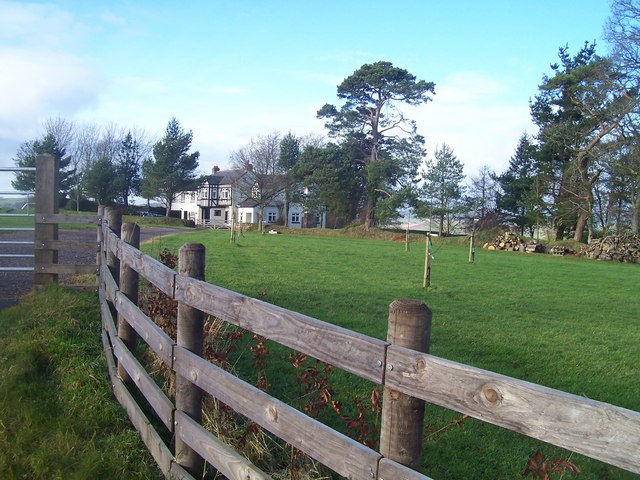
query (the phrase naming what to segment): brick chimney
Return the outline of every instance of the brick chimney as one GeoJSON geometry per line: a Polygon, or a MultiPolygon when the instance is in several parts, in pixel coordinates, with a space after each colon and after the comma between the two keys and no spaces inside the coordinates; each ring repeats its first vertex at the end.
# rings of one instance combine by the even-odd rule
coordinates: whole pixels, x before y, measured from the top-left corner
{"type": "Polygon", "coordinates": [[[212,169],[212,173],[215,174],[219,172],[220,170],[221,169],[217,166],[214,166],[212,169]]]}

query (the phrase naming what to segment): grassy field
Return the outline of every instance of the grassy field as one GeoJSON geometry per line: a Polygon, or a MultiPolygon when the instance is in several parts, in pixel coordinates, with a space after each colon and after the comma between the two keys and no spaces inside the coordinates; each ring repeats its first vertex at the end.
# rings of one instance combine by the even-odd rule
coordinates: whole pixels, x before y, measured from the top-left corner
{"type": "Polygon", "coordinates": [[[113,397],[100,342],[100,319],[96,295],[52,287],[26,299],[20,305],[0,311],[0,477],[4,479],[154,479],[163,477],[122,409],[113,397]]]}
{"type": "MultiPolygon", "coordinates": [[[[143,248],[156,256],[164,247],[176,252],[184,242],[200,242],[207,247],[207,281],[255,297],[262,291],[266,301],[381,339],[386,337],[388,305],[398,297],[421,299],[433,310],[431,354],[638,411],[640,407],[640,328],[640,266],[534,254],[477,251],[475,263],[469,263],[467,247],[435,239],[430,288],[422,289],[424,243],[414,243],[407,253],[403,244],[384,240],[247,233],[234,245],[229,242],[228,232],[206,231],[159,239],[143,248]]],[[[578,478],[639,478],[620,470],[469,418],[461,428],[452,428],[425,441],[423,472],[436,479],[489,478],[520,478],[528,460],[539,449],[547,458],[573,461],[582,471],[578,478]]],[[[267,375],[274,395],[295,405],[294,374],[286,359],[287,352],[271,344],[272,357],[267,375]]],[[[347,404],[354,395],[367,396],[371,386],[346,374],[334,374],[331,381],[338,397],[347,404]]],[[[427,432],[436,431],[459,417],[458,413],[427,405],[427,432]]],[[[243,371],[243,360],[238,360],[238,369],[243,371]]]]}

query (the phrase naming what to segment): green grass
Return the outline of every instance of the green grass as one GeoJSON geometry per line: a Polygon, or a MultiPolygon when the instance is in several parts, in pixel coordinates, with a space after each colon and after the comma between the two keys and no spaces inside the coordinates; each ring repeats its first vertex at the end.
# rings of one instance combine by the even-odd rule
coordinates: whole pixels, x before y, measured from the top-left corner
{"type": "MultiPolygon", "coordinates": [[[[469,264],[467,247],[435,238],[430,288],[422,289],[424,243],[413,243],[407,253],[403,243],[384,240],[317,236],[244,234],[235,245],[229,242],[229,232],[205,231],[159,239],[143,248],[155,255],[164,247],[176,252],[185,241],[206,244],[207,281],[254,297],[266,291],[266,301],[381,339],[386,337],[388,306],[396,297],[422,299],[433,311],[431,354],[638,411],[640,407],[640,319],[640,266],[534,254],[476,251],[476,262],[469,264]]],[[[638,476],[469,418],[462,428],[451,429],[424,444],[423,472],[436,479],[489,478],[520,478],[529,457],[539,449],[549,458],[569,459],[582,469],[579,479],[634,478],[638,476]]],[[[273,357],[268,375],[274,395],[293,403],[291,369],[285,359],[274,358],[282,349],[272,345],[273,357]]],[[[371,385],[347,374],[331,377],[338,397],[346,403],[356,394],[366,397],[371,385]]],[[[426,422],[434,431],[460,416],[444,409],[428,405],[426,422]]]]}
{"type": "Polygon", "coordinates": [[[80,479],[163,478],[124,412],[113,396],[100,341],[100,318],[96,295],[67,290],[61,287],[50,287],[28,298],[21,304],[0,312],[0,472],[3,479],[80,479]]]}

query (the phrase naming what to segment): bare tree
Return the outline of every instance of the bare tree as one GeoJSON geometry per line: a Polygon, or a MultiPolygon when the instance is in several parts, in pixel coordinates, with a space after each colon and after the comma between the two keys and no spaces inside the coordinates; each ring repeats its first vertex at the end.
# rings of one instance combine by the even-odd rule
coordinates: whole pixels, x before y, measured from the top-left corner
{"type": "Polygon", "coordinates": [[[251,172],[254,178],[254,182],[249,182],[244,186],[240,186],[243,197],[253,199],[259,208],[259,227],[262,232],[265,207],[274,203],[287,187],[287,178],[280,164],[280,135],[277,131],[264,136],[259,136],[255,139],[251,139],[249,143],[231,154],[230,159],[233,167],[244,169],[251,172]]]}

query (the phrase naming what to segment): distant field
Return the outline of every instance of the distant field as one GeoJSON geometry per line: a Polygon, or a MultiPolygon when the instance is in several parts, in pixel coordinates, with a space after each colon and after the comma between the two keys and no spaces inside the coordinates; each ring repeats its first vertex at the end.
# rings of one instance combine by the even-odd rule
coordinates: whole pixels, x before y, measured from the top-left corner
{"type": "MultiPolygon", "coordinates": [[[[430,289],[423,289],[424,243],[413,243],[407,253],[403,244],[384,240],[247,233],[234,245],[229,242],[228,232],[205,231],[163,238],[143,247],[156,256],[164,247],[176,252],[184,242],[200,242],[207,247],[207,281],[255,297],[264,292],[266,301],[381,339],[386,337],[388,305],[398,297],[421,299],[433,310],[431,354],[634,410],[640,410],[640,300],[640,266],[534,254],[488,252],[477,248],[475,263],[468,263],[468,249],[435,238],[430,289]]],[[[469,418],[462,428],[453,428],[425,442],[422,472],[436,479],[491,478],[521,478],[528,458],[539,449],[548,458],[568,459],[583,470],[578,479],[633,478],[637,476],[469,418]]],[[[272,357],[268,377],[274,396],[296,403],[291,389],[292,373],[284,349],[271,345],[272,357]]],[[[346,374],[336,374],[331,378],[338,397],[346,403],[356,394],[367,396],[371,386],[346,374]]],[[[427,406],[426,423],[429,430],[437,430],[460,415],[437,407],[427,406]]],[[[251,380],[251,369],[241,357],[237,366],[251,380]]]]}

